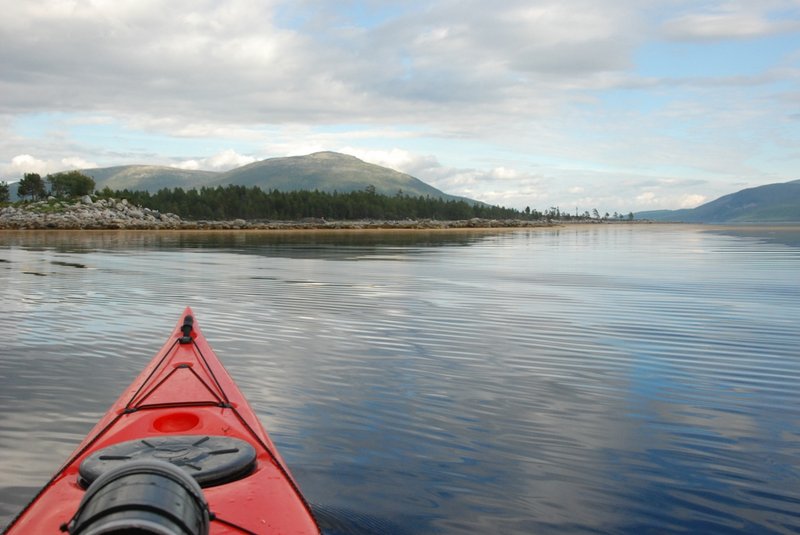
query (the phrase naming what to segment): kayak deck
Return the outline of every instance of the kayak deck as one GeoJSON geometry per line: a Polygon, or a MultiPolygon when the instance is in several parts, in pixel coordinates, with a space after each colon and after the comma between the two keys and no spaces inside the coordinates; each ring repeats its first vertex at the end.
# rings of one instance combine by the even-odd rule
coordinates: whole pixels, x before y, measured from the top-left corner
{"type": "Polygon", "coordinates": [[[319,533],[319,529],[308,505],[280,455],[246,400],[211,348],[195,322],[191,309],[187,307],[169,339],[135,381],[122,394],[50,481],[7,529],[7,533],[57,534],[70,521],[85,493],[85,478],[108,461],[116,464],[140,453],[111,453],[127,446],[122,443],[139,441],[156,451],[147,454],[166,460],[190,473],[200,470],[199,464],[204,460],[230,454],[247,457],[247,461],[238,460],[231,473],[204,485],[203,491],[211,513],[210,533],[319,533]],[[198,443],[195,451],[187,446],[198,443]]]}

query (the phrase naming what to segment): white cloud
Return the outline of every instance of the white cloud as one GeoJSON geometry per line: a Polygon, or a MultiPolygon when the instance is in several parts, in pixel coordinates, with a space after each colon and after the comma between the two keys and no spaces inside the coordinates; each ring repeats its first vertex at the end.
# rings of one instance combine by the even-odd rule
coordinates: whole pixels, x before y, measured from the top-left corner
{"type": "Polygon", "coordinates": [[[513,180],[523,178],[520,172],[514,169],[506,167],[496,167],[490,171],[489,175],[493,178],[497,180],[513,180]]]}
{"type": "Polygon", "coordinates": [[[548,202],[550,184],[541,176],[524,169],[503,166],[491,168],[487,170],[449,167],[441,165],[435,159],[429,158],[427,167],[421,168],[415,176],[449,194],[467,197],[489,203],[522,209],[526,206],[535,207],[548,202]]]}
{"type": "Polygon", "coordinates": [[[694,208],[702,204],[707,201],[707,197],[703,195],[695,194],[691,194],[683,197],[677,206],[680,208],[694,208]]]}
{"type": "Polygon", "coordinates": [[[210,157],[202,159],[191,159],[171,165],[177,168],[189,170],[201,170],[224,171],[235,168],[255,162],[257,158],[250,156],[240,154],[231,149],[227,149],[210,157]]]}
{"type": "Polygon", "coordinates": [[[207,159],[208,164],[212,170],[226,170],[252,163],[256,161],[255,157],[239,154],[233,150],[228,149],[207,159]]]}
{"type": "Polygon", "coordinates": [[[171,165],[173,167],[186,170],[197,170],[201,169],[202,165],[200,161],[193,159],[188,160],[171,165]]]}
{"type": "Polygon", "coordinates": [[[80,157],[69,157],[61,159],[61,163],[64,169],[82,169],[95,168],[99,166],[96,163],[88,161],[80,157]]]}
{"type": "Polygon", "coordinates": [[[17,179],[22,177],[26,173],[36,173],[42,176],[71,169],[83,169],[97,167],[96,164],[81,157],[74,156],[57,159],[44,159],[36,157],[30,154],[19,154],[11,158],[10,162],[4,164],[0,164],[0,170],[4,175],[12,179],[17,179]]]}
{"type": "Polygon", "coordinates": [[[637,197],[635,203],[629,208],[635,211],[663,209],[685,209],[694,208],[708,201],[708,197],[698,194],[665,193],[656,195],[654,192],[645,192],[637,197]]]}
{"type": "Polygon", "coordinates": [[[668,38],[680,40],[748,39],[783,33],[800,31],[800,19],[772,18],[770,13],[782,9],[797,9],[797,3],[792,1],[728,2],[713,5],[707,10],[688,13],[664,22],[664,33],[668,38]]]}
{"type": "Polygon", "coordinates": [[[645,191],[638,195],[636,199],[637,204],[646,206],[656,204],[658,201],[657,197],[655,193],[651,191],[645,191]]]}
{"type": "Polygon", "coordinates": [[[20,154],[11,159],[10,165],[3,165],[5,174],[9,175],[13,178],[20,178],[26,173],[35,173],[44,176],[50,173],[62,170],[60,166],[51,161],[42,160],[29,154],[20,154]]]}
{"type": "Polygon", "coordinates": [[[247,0],[224,2],[177,0],[167,3],[137,2],[13,3],[4,10],[2,63],[0,111],[69,109],[162,120],[160,125],[172,132],[180,125],[228,122],[246,124],[353,121],[369,123],[381,120],[460,124],[459,129],[491,124],[484,120],[488,114],[548,114],[554,102],[572,100],[570,93],[556,94],[552,90],[598,72],[625,67],[631,54],[632,10],[581,1],[569,8],[553,0],[539,3],[534,11],[527,2],[512,1],[500,6],[471,1],[462,6],[444,2],[409,10],[406,14],[377,27],[347,31],[336,25],[291,28],[279,25],[276,13],[297,10],[298,20],[329,10],[323,5],[247,0]],[[480,104],[482,108],[464,109],[463,102],[480,104]],[[547,80],[529,76],[541,72],[549,73],[547,80]]]}
{"type": "Polygon", "coordinates": [[[15,175],[21,175],[25,173],[33,173],[46,174],[50,168],[48,162],[38,159],[29,154],[20,154],[12,158],[10,167],[16,171],[15,175]]]}
{"type": "Polygon", "coordinates": [[[395,148],[385,150],[365,149],[349,146],[337,150],[340,152],[354,156],[366,162],[390,168],[418,177],[427,170],[441,167],[434,155],[419,155],[403,149],[395,148]]]}

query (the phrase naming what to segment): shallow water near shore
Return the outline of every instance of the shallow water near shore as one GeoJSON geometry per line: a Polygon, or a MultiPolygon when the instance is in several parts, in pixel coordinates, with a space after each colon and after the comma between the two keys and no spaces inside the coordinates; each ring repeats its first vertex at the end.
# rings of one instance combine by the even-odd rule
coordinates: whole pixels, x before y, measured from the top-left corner
{"type": "Polygon", "coordinates": [[[790,533],[800,531],[800,228],[712,228],[676,225],[595,225],[515,231],[239,233],[123,232],[0,232],[0,527],[6,524],[58,467],[94,423],[160,347],[186,304],[192,307],[208,340],[252,404],[315,510],[326,533],[790,533]]]}

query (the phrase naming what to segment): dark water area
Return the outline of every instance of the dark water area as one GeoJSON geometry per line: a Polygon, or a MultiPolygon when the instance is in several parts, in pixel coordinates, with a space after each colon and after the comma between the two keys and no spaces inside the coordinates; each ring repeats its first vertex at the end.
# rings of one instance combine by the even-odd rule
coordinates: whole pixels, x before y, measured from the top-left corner
{"type": "Polygon", "coordinates": [[[253,405],[329,534],[604,533],[798,533],[800,525],[800,228],[727,229],[674,225],[601,225],[497,232],[288,233],[0,232],[0,526],[5,525],[49,477],[163,343],[184,306],[191,305],[207,338],[253,405]]]}

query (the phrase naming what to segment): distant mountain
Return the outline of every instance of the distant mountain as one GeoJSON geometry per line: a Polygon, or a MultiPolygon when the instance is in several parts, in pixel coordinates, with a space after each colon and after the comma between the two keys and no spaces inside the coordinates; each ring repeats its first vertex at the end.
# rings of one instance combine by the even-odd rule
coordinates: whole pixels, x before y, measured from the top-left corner
{"type": "MultiPolygon", "coordinates": [[[[199,188],[218,178],[219,173],[203,171],[187,170],[164,166],[140,165],[126,165],[111,167],[82,169],[80,172],[95,179],[95,189],[99,191],[107,187],[113,190],[123,190],[155,192],[163,188],[172,188],[181,187],[185,189],[199,188]]],[[[10,195],[12,200],[18,200],[17,183],[10,184],[10,195]]]]}
{"type": "Polygon", "coordinates": [[[272,190],[288,191],[301,190],[337,191],[342,193],[364,189],[373,185],[377,193],[393,196],[399,191],[412,196],[427,196],[476,202],[470,199],[449,195],[410,175],[377,165],[365,162],[355,157],[334,152],[319,152],[310,155],[267,159],[224,172],[195,171],[159,166],[134,165],[81,170],[95,180],[97,191],[108,187],[114,190],[128,189],[155,192],[160,189],[181,187],[185,189],[233,185],[256,186],[265,191],[272,190]]]}
{"type": "Polygon", "coordinates": [[[81,171],[95,180],[97,190],[101,190],[107,187],[113,190],[121,190],[125,189],[155,192],[163,188],[173,188],[180,187],[185,188],[200,187],[213,181],[218,177],[219,173],[205,171],[187,170],[164,166],[138,165],[127,165],[103,168],[86,169],[81,171]]]}
{"type": "Polygon", "coordinates": [[[257,186],[264,190],[275,189],[284,191],[299,190],[311,190],[348,192],[362,190],[371,184],[379,194],[394,195],[400,190],[407,194],[437,197],[448,197],[445,193],[410,175],[377,165],[365,162],[353,156],[332,152],[319,152],[310,155],[269,159],[257,162],[223,173],[216,182],[223,185],[230,184],[250,186],[257,186]]]}
{"type": "Polygon", "coordinates": [[[722,197],[693,209],[648,211],[635,214],[636,219],[647,219],[656,221],[675,222],[722,223],[767,222],[800,222],[800,179],[791,182],[771,184],[742,190],[722,197]]]}

